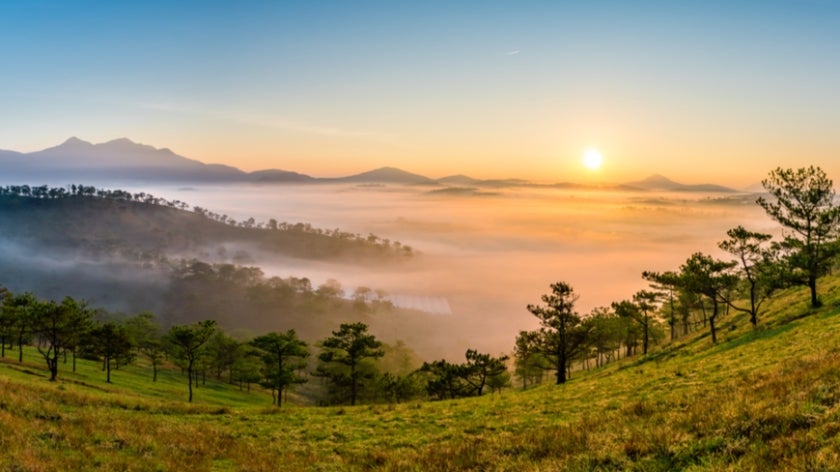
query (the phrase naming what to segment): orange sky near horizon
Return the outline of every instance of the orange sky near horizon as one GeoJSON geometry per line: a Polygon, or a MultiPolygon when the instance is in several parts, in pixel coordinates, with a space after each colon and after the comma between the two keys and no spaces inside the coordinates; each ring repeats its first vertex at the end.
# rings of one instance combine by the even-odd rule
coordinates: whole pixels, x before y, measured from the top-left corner
{"type": "Polygon", "coordinates": [[[478,178],[520,178],[543,182],[621,183],[657,173],[685,183],[715,183],[739,188],[757,183],[776,167],[818,166],[840,181],[840,27],[840,5],[821,1],[708,2],[615,1],[607,8],[598,2],[388,2],[113,2],[79,10],[66,2],[0,3],[0,49],[11,68],[0,76],[0,150],[33,151],[53,146],[73,136],[96,143],[124,137],[204,162],[228,164],[247,170],[278,168],[323,177],[347,175],[389,165],[431,177],[463,173],[478,178]],[[581,153],[590,146],[604,152],[604,166],[595,173],[581,166],[581,153]]]}

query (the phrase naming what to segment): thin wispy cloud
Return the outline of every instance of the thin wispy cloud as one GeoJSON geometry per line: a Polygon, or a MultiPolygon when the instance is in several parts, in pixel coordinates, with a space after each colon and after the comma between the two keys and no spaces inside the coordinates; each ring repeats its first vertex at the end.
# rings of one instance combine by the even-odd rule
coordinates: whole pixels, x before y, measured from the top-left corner
{"type": "Polygon", "coordinates": [[[511,56],[519,54],[522,51],[518,49],[514,50],[511,50],[504,53],[504,55],[509,56],[511,56]]]}

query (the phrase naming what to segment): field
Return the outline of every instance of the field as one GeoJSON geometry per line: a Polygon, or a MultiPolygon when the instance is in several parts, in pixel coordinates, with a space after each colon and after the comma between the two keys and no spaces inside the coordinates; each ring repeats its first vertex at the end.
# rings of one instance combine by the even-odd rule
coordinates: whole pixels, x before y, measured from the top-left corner
{"type": "Polygon", "coordinates": [[[718,345],[713,345],[704,329],[655,349],[645,358],[629,358],[599,369],[574,373],[571,381],[563,386],[546,385],[526,391],[509,389],[500,394],[454,401],[344,407],[271,406],[270,394],[209,381],[196,390],[196,403],[186,404],[186,384],[177,369],[166,369],[155,384],[144,365],[126,366],[112,373],[113,384],[106,384],[100,364],[79,360],[77,373],[71,373],[71,362],[60,365],[59,382],[49,383],[36,350],[27,350],[24,364],[18,364],[14,349],[0,365],[1,470],[23,471],[66,470],[542,470],[830,470],[840,461],[840,277],[822,280],[824,309],[810,311],[806,292],[794,289],[777,295],[753,330],[744,315],[732,313],[722,319],[718,345]]]}

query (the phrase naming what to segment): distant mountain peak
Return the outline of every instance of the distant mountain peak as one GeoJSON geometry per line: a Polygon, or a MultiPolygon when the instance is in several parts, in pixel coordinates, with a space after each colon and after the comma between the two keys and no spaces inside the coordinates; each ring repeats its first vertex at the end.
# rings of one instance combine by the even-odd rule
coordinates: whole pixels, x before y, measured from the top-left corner
{"type": "Polygon", "coordinates": [[[119,138],[108,141],[102,144],[108,145],[112,144],[117,145],[138,145],[138,143],[136,143],[130,139],[125,137],[121,137],[123,138],[119,138]]]}
{"type": "Polygon", "coordinates": [[[84,146],[86,147],[94,145],[92,143],[82,140],[75,136],[72,136],[66,140],[60,145],[57,147],[75,147],[84,146]]]}
{"type": "Polygon", "coordinates": [[[652,184],[658,183],[661,184],[675,184],[678,183],[660,174],[655,173],[648,176],[639,182],[644,182],[652,184]]]}
{"type": "Polygon", "coordinates": [[[641,180],[627,183],[627,186],[649,190],[683,191],[708,192],[735,192],[735,190],[727,187],[714,184],[696,184],[690,185],[677,182],[666,177],[660,174],[653,174],[641,180]]]}
{"type": "Polygon", "coordinates": [[[434,184],[435,181],[425,176],[409,172],[395,167],[385,166],[363,173],[341,178],[336,180],[351,182],[371,182],[394,183],[423,184],[434,184]]]}

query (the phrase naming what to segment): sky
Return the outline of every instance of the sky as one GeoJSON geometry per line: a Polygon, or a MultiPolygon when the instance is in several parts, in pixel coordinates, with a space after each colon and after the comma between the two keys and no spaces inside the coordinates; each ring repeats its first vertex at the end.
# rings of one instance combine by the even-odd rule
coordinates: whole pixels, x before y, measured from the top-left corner
{"type": "Polygon", "coordinates": [[[280,168],[324,177],[350,174],[388,165],[434,177],[460,173],[483,178],[517,177],[543,181],[624,182],[657,173],[688,183],[712,182],[735,186],[754,185],[776,167],[820,166],[837,181],[840,170],[840,3],[824,0],[748,1],[433,1],[331,2],[127,1],[34,1],[0,2],[0,149],[29,152],[53,146],[72,136],[97,143],[124,137],[206,162],[223,163],[249,170],[280,168]],[[591,171],[580,163],[587,148],[599,149],[604,165],[591,171]]]}

